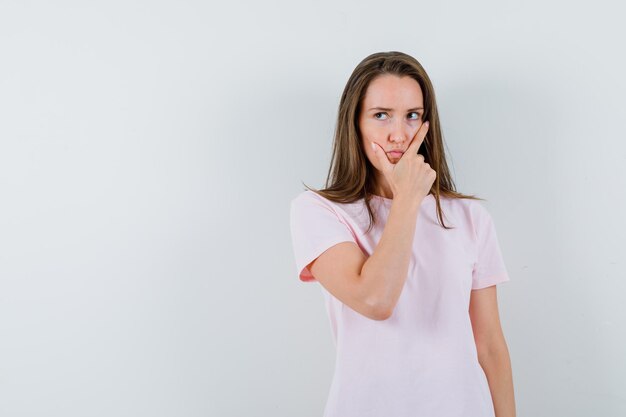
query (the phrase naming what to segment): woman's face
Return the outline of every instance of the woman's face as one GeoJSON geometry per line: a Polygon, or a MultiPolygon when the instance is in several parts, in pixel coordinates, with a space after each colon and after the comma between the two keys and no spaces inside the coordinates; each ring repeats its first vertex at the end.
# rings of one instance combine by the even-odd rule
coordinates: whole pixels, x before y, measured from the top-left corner
{"type": "Polygon", "coordinates": [[[387,74],[375,78],[369,85],[361,105],[359,120],[359,125],[364,149],[368,158],[378,171],[382,171],[369,141],[377,143],[385,151],[390,162],[396,164],[402,155],[389,152],[393,150],[398,150],[403,153],[408,147],[423,122],[422,117],[424,110],[422,90],[418,82],[413,78],[406,76],[401,77],[387,74]]]}

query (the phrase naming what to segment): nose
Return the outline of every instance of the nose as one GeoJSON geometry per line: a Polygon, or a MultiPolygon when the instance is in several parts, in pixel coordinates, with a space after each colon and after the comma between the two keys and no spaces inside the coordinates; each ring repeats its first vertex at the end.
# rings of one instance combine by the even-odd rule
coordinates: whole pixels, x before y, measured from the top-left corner
{"type": "Polygon", "coordinates": [[[409,132],[409,127],[404,124],[402,120],[400,120],[394,123],[393,127],[389,133],[390,136],[389,139],[392,143],[393,142],[401,143],[408,139],[409,132]]]}

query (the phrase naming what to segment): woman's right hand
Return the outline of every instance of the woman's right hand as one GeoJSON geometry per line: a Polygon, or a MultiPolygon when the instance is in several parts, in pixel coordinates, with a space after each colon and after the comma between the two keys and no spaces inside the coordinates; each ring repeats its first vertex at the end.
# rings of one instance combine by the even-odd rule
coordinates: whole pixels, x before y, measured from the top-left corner
{"type": "Polygon", "coordinates": [[[382,172],[386,179],[392,191],[394,198],[401,196],[410,200],[417,199],[421,201],[427,196],[436,178],[436,173],[424,159],[423,155],[418,154],[418,150],[424,140],[430,123],[426,122],[420,126],[408,148],[396,164],[390,162],[385,151],[379,145],[372,141],[375,154],[382,168],[382,172]]]}

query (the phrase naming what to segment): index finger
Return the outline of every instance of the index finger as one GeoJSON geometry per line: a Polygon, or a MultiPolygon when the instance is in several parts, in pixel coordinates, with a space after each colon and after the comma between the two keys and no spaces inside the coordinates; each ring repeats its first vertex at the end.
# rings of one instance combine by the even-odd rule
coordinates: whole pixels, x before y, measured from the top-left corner
{"type": "Polygon", "coordinates": [[[428,130],[429,126],[429,122],[427,121],[421,125],[416,134],[408,149],[407,148],[407,153],[410,152],[415,155],[417,154],[419,148],[423,142],[428,130]]]}

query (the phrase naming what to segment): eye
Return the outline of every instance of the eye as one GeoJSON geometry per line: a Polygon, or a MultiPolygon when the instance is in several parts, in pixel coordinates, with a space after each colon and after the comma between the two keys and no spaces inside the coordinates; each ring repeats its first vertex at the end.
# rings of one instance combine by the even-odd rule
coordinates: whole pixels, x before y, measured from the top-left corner
{"type": "MultiPolygon", "coordinates": [[[[381,115],[385,115],[388,113],[384,112],[377,112],[379,113],[375,113],[374,116],[377,120],[385,120],[378,117],[376,116],[381,115]]],[[[416,117],[410,119],[415,120],[419,120],[420,116],[421,115],[417,112],[410,112],[409,115],[415,114],[416,116],[416,117]]]]}

